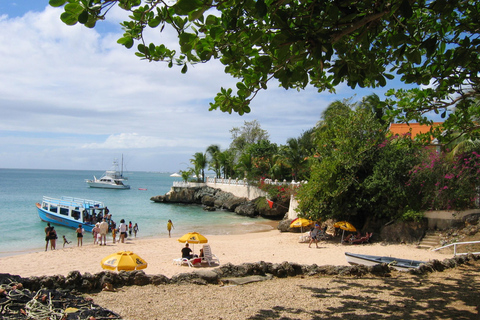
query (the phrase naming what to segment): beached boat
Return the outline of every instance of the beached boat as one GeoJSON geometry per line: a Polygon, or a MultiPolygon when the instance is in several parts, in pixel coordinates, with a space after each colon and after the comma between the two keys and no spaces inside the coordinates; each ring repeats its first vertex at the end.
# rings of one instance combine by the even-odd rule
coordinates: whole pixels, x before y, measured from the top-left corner
{"type": "Polygon", "coordinates": [[[103,203],[98,201],[69,197],[53,198],[44,196],[42,203],[36,203],[38,213],[41,220],[63,226],[74,228],[78,228],[81,223],[86,232],[91,232],[94,226],[92,217],[96,216],[101,212],[103,216],[103,211],[105,207],[103,203]]]}
{"type": "Polygon", "coordinates": [[[94,188],[117,189],[130,189],[130,186],[125,184],[124,181],[129,179],[123,176],[123,155],[122,157],[122,163],[119,171],[119,165],[116,159],[113,162],[112,168],[106,171],[100,179],[97,179],[94,175],[94,179],[86,179],[85,181],[90,187],[94,188]]]}
{"type": "Polygon", "coordinates": [[[389,264],[391,266],[400,271],[406,271],[417,268],[422,264],[426,263],[422,261],[413,260],[382,256],[376,256],[360,254],[356,254],[345,252],[347,262],[353,265],[362,265],[371,266],[383,263],[389,264]]]}

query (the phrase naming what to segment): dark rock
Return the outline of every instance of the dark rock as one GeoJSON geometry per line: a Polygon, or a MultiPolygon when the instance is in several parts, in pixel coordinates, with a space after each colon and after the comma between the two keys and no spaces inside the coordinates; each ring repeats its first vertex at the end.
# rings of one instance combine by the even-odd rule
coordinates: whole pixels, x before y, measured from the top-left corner
{"type": "Polygon", "coordinates": [[[170,282],[169,278],[163,275],[154,275],[150,277],[151,283],[152,284],[154,285],[167,284],[170,282]]]}
{"type": "Polygon", "coordinates": [[[382,240],[388,243],[418,243],[424,236],[428,226],[428,222],[427,219],[424,219],[420,222],[415,222],[411,221],[407,222],[399,221],[393,223],[382,227],[380,231],[380,236],[382,240]]]}
{"type": "Polygon", "coordinates": [[[250,217],[254,217],[261,216],[268,219],[279,220],[283,218],[288,210],[288,204],[284,206],[278,205],[276,209],[270,209],[266,203],[265,198],[258,198],[250,201],[246,198],[234,196],[232,193],[204,186],[202,187],[172,187],[170,191],[162,197],[161,195],[150,198],[151,201],[165,203],[204,204],[204,211],[214,211],[217,209],[224,209],[237,214],[250,217]],[[264,203],[263,207],[258,203],[264,203]]]}
{"type": "Polygon", "coordinates": [[[259,213],[258,212],[256,209],[255,203],[249,201],[239,205],[235,210],[235,213],[242,216],[254,217],[258,216],[259,213]]]}
{"type": "Polygon", "coordinates": [[[201,203],[206,206],[209,207],[214,207],[215,202],[215,198],[213,196],[209,195],[206,195],[201,198],[201,203]]]}

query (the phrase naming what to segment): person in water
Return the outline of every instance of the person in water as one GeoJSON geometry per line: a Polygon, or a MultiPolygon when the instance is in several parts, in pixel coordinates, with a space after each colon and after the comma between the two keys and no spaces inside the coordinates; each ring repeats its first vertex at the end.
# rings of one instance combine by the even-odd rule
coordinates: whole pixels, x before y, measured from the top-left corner
{"type": "Polygon", "coordinates": [[[169,235],[170,238],[171,236],[171,232],[172,228],[174,228],[173,222],[170,220],[168,220],[167,224],[167,228],[169,235]]]}

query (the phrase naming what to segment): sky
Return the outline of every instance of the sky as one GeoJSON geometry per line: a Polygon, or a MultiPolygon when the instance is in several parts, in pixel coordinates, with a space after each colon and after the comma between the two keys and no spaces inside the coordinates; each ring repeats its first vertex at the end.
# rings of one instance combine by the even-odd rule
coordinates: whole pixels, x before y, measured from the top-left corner
{"type": "MultiPolygon", "coordinates": [[[[322,111],[333,101],[352,97],[356,100],[373,93],[382,97],[389,88],[352,90],[342,83],[336,89],[336,94],[322,93],[311,87],[300,91],[283,89],[270,84],[269,89],[258,94],[251,104],[252,112],[242,116],[209,110],[209,105],[221,87],[234,87],[237,81],[223,72],[224,67],[217,61],[191,66],[186,74],[182,74],[179,68],[169,68],[165,63],[140,60],[133,49],[129,50],[115,42],[123,35],[120,24],[127,14],[119,9],[112,10],[105,21],[100,22],[93,30],[80,25],[68,26],[60,21],[61,8],[50,7],[47,0],[0,0],[0,9],[0,168],[88,170],[105,170],[110,168],[113,160],[123,157],[126,171],[175,172],[188,169],[194,153],[204,152],[209,145],[216,144],[223,150],[229,147],[231,140],[230,130],[235,127],[242,127],[246,121],[257,120],[268,133],[272,143],[285,144],[288,138],[296,138],[319,122],[322,111]]],[[[160,33],[156,29],[148,35],[157,42],[174,43],[175,38],[167,33],[160,33]]]]}

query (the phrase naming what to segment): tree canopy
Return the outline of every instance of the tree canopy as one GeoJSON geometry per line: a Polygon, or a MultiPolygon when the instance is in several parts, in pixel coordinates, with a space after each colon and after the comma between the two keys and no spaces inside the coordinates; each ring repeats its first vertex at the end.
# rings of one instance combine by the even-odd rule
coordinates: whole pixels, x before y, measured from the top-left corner
{"type": "Polygon", "coordinates": [[[396,77],[406,84],[419,85],[412,90],[390,91],[389,111],[404,121],[428,121],[424,114],[432,110],[447,118],[446,127],[479,137],[479,125],[471,117],[480,113],[480,105],[471,97],[478,96],[480,75],[479,44],[480,20],[476,17],[480,9],[480,2],[471,0],[452,0],[418,1],[408,0],[372,1],[330,0],[326,1],[308,0],[179,0],[173,3],[157,0],[49,0],[51,6],[65,6],[61,18],[68,25],[80,23],[93,28],[97,21],[105,19],[108,12],[115,5],[131,13],[128,20],[121,24],[125,32],[118,42],[128,48],[136,47],[138,57],[152,61],[165,61],[172,67],[178,64],[187,73],[188,65],[218,59],[225,65],[225,72],[239,79],[235,92],[230,88],[221,88],[210,108],[242,114],[250,111],[250,103],[259,91],[267,88],[273,78],[283,87],[299,89],[312,85],[320,91],[334,91],[336,85],[345,82],[352,88],[385,86],[387,81],[396,77]],[[177,33],[179,48],[169,48],[158,39],[148,39],[146,29],[157,29],[161,32],[170,27],[177,33]],[[457,112],[451,114],[451,107],[455,107],[457,112]]]}

